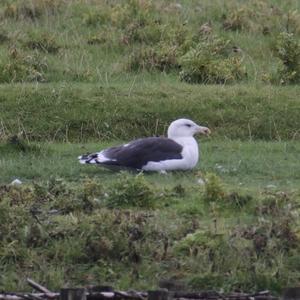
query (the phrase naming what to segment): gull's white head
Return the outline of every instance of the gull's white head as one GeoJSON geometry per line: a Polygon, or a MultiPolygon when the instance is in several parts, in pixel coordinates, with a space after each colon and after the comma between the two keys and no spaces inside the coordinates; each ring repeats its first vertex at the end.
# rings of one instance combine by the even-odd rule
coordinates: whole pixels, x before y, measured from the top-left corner
{"type": "Polygon", "coordinates": [[[208,135],[210,134],[210,130],[209,128],[197,125],[196,123],[188,119],[179,119],[174,121],[170,124],[170,125],[168,129],[168,138],[188,137],[192,137],[195,134],[199,133],[203,134],[208,135]]]}

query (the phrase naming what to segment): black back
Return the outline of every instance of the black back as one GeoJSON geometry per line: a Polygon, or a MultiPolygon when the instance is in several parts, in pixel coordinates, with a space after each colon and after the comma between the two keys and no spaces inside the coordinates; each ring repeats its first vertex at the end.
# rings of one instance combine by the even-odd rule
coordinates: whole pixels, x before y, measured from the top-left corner
{"type": "Polygon", "coordinates": [[[145,138],[136,140],[131,142],[126,146],[123,145],[109,148],[103,151],[104,156],[112,160],[100,163],[106,165],[111,165],[130,168],[140,169],[148,163],[149,161],[156,162],[173,159],[181,159],[182,157],[181,153],[183,147],[179,144],[172,140],[167,138],[153,137],[145,138]]]}

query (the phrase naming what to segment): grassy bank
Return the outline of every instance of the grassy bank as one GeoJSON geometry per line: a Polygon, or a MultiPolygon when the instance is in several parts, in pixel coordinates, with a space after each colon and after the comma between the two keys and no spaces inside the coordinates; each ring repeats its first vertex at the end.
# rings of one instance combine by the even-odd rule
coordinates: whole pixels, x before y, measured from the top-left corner
{"type": "Polygon", "coordinates": [[[92,140],[129,139],[142,136],[161,135],[166,133],[166,129],[169,123],[176,118],[187,117],[211,128],[214,136],[225,137],[231,139],[237,138],[245,140],[259,139],[268,140],[299,140],[299,106],[298,95],[300,91],[299,86],[287,87],[261,86],[251,85],[216,86],[193,86],[182,83],[178,84],[171,80],[162,80],[162,76],[152,82],[143,81],[143,76],[132,78],[131,83],[113,84],[108,86],[87,84],[75,84],[63,83],[59,84],[17,85],[13,87],[4,85],[0,87],[0,137],[2,141],[13,135],[19,135],[26,140],[67,141],[74,142],[92,140]]]}

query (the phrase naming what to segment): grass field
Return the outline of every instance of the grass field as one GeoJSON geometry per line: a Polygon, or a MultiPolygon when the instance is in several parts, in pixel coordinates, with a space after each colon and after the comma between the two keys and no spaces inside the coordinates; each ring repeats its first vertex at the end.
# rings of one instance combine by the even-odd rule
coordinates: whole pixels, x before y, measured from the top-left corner
{"type": "MultiPolygon", "coordinates": [[[[163,185],[170,183],[179,183],[183,178],[187,184],[190,179],[192,185],[196,183],[195,175],[200,172],[207,173],[216,173],[220,176],[230,185],[252,190],[262,189],[271,184],[280,189],[296,189],[300,183],[300,166],[298,162],[298,156],[300,149],[300,142],[257,142],[210,140],[203,138],[201,146],[201,161],[196,169],[190,172],[180,172],[173,177],[172,173],[165,176],[150,173],[146,178],[159,178],[158,182],[163,181],[163,185]]],[[[6,184],[17,178],[25,182],[38,181],[47,181],[52,175],[72,182],[76,182],[85,176],[98,178],[102,182],[111,181],[115,172],[93,166],[80,165],[77,161],[77,157],[83,153],[96,151],[111,145],[117,145],[122,142],[99,144],[72,144],[68,143],[62,144],[33,144],[23,151],[16,146],[8,144],[0,146],[1,156],[1,169],[0,182],[6,184]]]]}
{"type": "Polygon", "coordinates": [[[167,1],[129,0],[124,1],[60,0],[3,0],[0,5],[0,290],[27,290],[26,277],[30,277],[55,291],[63,286],[110,285],[123,289],[156,289],[160,280],[167,279],[183,281],[187,289],[202,289],[255,291],[269,289],[274,293],[280,293],[284,287],[300,285],[300,226],[299,222],[300,184],[300,101],[300,23],[299,0],[278,1],[234,1],[167,1]],[[210,138],[200,138],[201,159],[195,170],[184,172],[170,172],[166,175],[152,173],[142,174],[125,172],[117,173],[97,167],[79,165],[76,156],[143,136],[165,135],[169,122],[182,117],[190,118],[213,130],[210,138]],[[21,186],[9,185],[15,179],[22,180],[21,186]]]}

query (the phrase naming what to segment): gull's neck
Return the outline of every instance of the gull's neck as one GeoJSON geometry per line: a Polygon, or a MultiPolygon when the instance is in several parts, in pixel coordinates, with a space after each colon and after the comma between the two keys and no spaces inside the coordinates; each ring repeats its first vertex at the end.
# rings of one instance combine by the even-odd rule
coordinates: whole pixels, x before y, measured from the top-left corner
{"type": "Polygon", "coordinates": [[[180,137],[168,137],[173,140],[179,144],[183,146],[190,145],[197,145],[197,143],[194,137],[192,136],[184,136],[180,137]]]}

